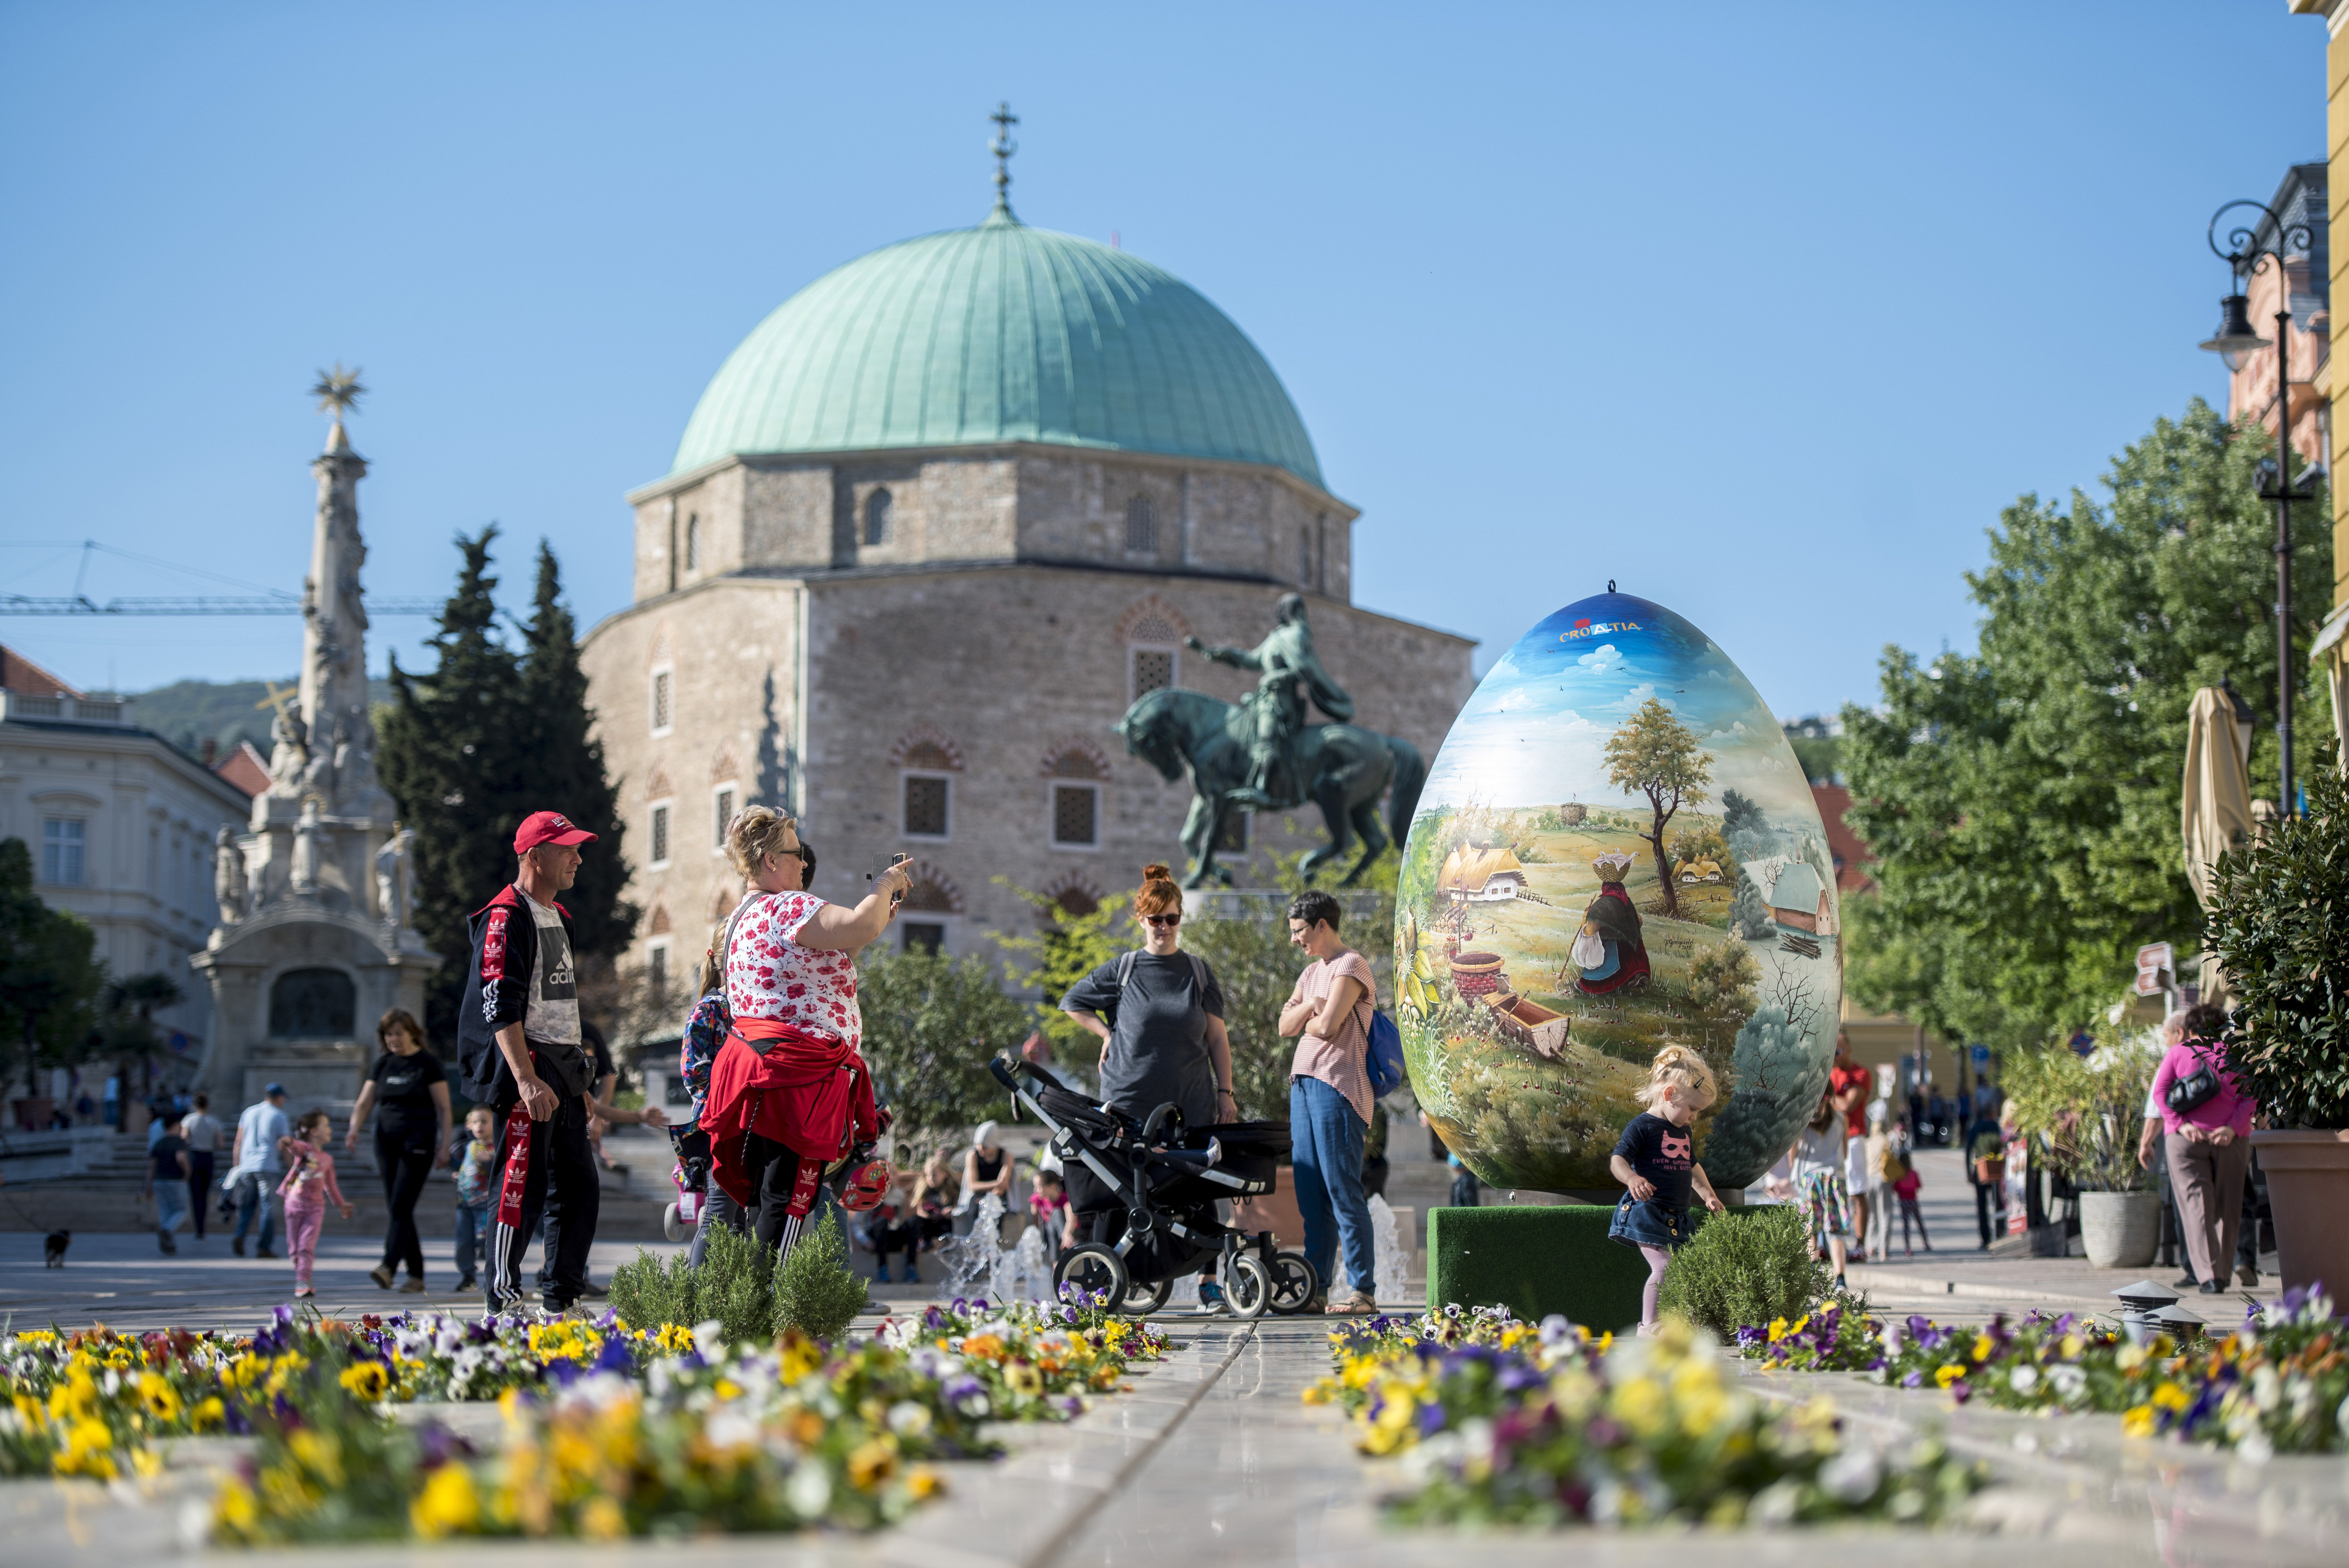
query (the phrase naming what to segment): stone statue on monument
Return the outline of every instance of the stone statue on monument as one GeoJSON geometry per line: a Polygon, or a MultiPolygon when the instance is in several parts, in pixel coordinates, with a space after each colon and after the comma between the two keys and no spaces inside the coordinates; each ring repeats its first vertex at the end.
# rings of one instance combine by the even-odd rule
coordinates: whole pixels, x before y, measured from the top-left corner
{"type": "Polygon", "coordinates": [[[291,890],[297,897],[316,897],[319,892],[324,830],[316,797],[304,800],[295,829],[291,864],[291,890]]]}
{"type": "Polygon", "coordinates": [[[215,839],[215,895],[222,924],[233,923],[245,916],[249,896],[244,855],[231,827],[223,824],[217,831],[215,839]]]}
{"type": "Polygon", "coordinates": [[[384,923],[397,931],[409,924],[409,869],[416,836],[413,830],[399,826],[375,854],[375,864],[378,912],[384,923]]]}

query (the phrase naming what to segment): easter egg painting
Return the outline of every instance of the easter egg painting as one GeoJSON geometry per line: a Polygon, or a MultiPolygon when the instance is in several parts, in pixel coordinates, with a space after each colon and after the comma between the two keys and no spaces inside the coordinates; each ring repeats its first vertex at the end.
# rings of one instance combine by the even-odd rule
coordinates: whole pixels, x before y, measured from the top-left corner
{"type": "Polygon", "coordinates": [[[1722,1093],[1697,1122],[1700,1157],[1717,1189],[1754,1182],[1792,1143],[1826,1083],[1841,1001],[1836,873],[1806,778],[1771,711],[1733,661],[1695,626],[1654,603],[1610,592],[1562,608],[1523,636],[1481,681],[1433,761],[1408,839],[1397,893],[1397,1015],[1414,1093],[1450,1148],[1495,1187],[1560,1191],[1612,1190],[1608,1161],[1658,1050],[1673,1041],[1695,1049],[1714,1072],[1722,1093]]]}

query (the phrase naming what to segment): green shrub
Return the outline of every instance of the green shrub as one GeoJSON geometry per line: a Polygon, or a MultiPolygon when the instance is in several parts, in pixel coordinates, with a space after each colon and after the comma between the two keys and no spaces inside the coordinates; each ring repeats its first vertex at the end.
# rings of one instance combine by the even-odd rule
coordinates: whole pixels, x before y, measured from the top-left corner
{"type": "Polygon", "coordinates": [[[777,1333],[794,1327],[814,1338],[830,1340],[844,1330],[864,1305],[867,1295],[863,1280],[850,1270],[842,1222],[838,1212],[828,1212],[814,1231],[803,1234],[784,1260],[773,1290],[773,1330],[777,1333]]]}
{"type": "Polygon", "coordinates": [[[1812,1257],[1801,1212],[1795,1206],[1777,1204],[1705,1214],[1693,1238],[1673,1256],[1660,1290],[1659,1311],[1676,1312],[1733,1343],[1739,1326],[1766,1325],[1777,1317],[1796,1318],[1830,1293],[1832,1282],[1825,1267],[1812,1257]]]}
{"type": "Polygon", "coordinates": [[[2349,904],[2349,788],[2333,768],[2319,767],[2307,778],[2307,812],[2271,826],[2255,847],[2228,853],[2218,861],[2209,933],[2239,1000],[2225,1037],[2229,1066],[2274,1128],[2333,1130],[2349,1128],[2349,944],[2341,937],[2342,910],[2349,904]]]}
{"type": "Polygon", "coordinates": [[[609,1285],[611,1306],[631,1328],[650,1331],[667,1324],[689,1326],[715,1318],[729,1342],[764,1341],[776,1331],[773,1255],[751,1236],[739,1233],[724,1224],[709,1223],[701,1267],[689,1268],[682,1253],[665,1261],[640,1248],[637,1259],[615,1270],[609,1285]]]}

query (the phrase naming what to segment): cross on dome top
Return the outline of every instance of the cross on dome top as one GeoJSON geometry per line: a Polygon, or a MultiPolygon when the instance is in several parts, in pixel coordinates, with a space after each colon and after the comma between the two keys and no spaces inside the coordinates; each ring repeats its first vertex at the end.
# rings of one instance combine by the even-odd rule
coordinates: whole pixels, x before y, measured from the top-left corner
{"type": "Polygon", "coordinates": [[[1009,159],[1019,150],[1009,135],[1009,129],[1019,122],[1018,118],[1010,113],[1006,100],[999,103],[999,108],[988,118],[997,127],[997,133],[989,143],[989,150],[996,159],[998,167],[994,178],[997,191],[994,212],[1007,218],[1012,217],[1008,200],[1008,188],[1011,180],[1008,168],[1009,159]]]}

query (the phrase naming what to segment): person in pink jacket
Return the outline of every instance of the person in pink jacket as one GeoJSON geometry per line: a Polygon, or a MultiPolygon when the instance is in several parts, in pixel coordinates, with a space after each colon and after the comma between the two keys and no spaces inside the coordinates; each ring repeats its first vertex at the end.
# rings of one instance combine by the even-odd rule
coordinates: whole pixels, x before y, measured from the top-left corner
{"type": "Polygon", "coordinates": [[[2186,1011],[2177,1041],[2169,1046],[2157,1071],[2152,1092],[2165,1128],[2165,1152],[2192,1269],[2203,1295],[2225,1292],[2228,1266],[2235,1255],[2242,1191],[2251,1157],[2249,1138],[2257,1107],[2230,1073],[2218,1039],[2227,1025],[2225,1012],[2216,1006],[2200,1005],[2186,1011]],[[2190,1092],[2198,1082],[2209,1090],[2205,1098],[2190,1092]]]}
{"type": "Polygon", "coordinates": [[[283,1196],[290,1256],[295,1274],[295,1298],[313,1296],[312,1274],[317,1241],[323,1227],[326,1206],[330,1201],[347,1220],[354,1215],[354,1205],[345,1199],[336,1181],[334,1157],[326,1150],[333,1129],[328,1112],[319,1109],[307,1112],[296,1124],[295,1135],[281,1146],[287,1168],[279,1190],[283,1196]]]}

